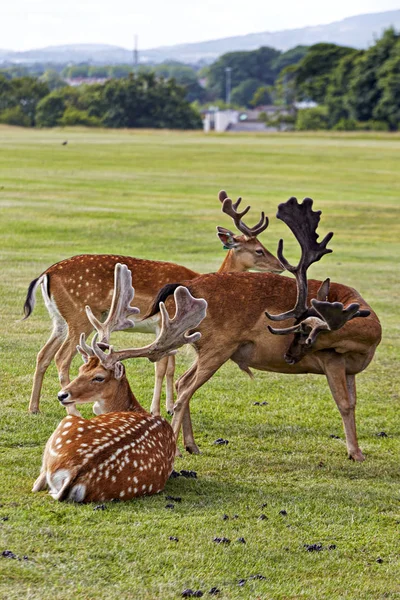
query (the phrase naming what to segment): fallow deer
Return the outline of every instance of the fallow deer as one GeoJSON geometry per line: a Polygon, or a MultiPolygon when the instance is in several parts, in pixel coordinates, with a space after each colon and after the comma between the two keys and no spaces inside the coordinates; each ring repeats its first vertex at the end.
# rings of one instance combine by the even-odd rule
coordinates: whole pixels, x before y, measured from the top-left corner
{"type": "MultiPolygon", "coordinates": [[[[37,355],[36,366],[29,408],[30,413],[39,412],[39,401],[44,375],[51,361],[55,358],[61,386],[68,385],[70,365],[81,333],[90,334],[92,326],[86,315],[85,305],[89,303],[98,319],[109,310],[113,287],[113,276],[115,264],[119,262],[127,265],[133,273],[136,292],[136,304],[142,312],[146,310],[160,287],[166,283],[197,278],[200,274],[175,263],[145,260],[120,255],[78,255],[55,264],[30,283],[24,308],[26,319],[32,313],[35,302],[35,292],[40,284],[45,304],[53,322],[53,330],[49,339],[37,355]]],[[[249,211],[249,206],[241,213],[236,213],[241,199],[234,205],[224,202],[227,197],[226,192],[221,191],[218,198],[223,204],[223,211],[231,217],[242,235],[236,235],[228,229],[217,227],[217,234],[228,253],[218,272],[232,271],[239,272],[251,269],[279,273],[283,270],[278,260],[262,245],[257,236],[268,227],[268,218],[262,213],[260,221],[256,226],[250,228],[243,221],[243,216],[249,211]]],[[[170,356],[156,364],[156,379],[151,408],[152,414],[160,414],[160,397],[163,378],[167,374],[167,391],[166,398],[167,408],[172,414],[173,402],[173,382],[175,366],[174,356],[170,356]]],[[[158,329],[158,316],[136,324],[138,333],[156,333],[158,329]]]]}
{"type": "MultiPolygon", "coordinates": [[[[194,393],[230,358],[243,370],[250,374],[250,368],[289,374],[307,373],[324,374],[327,378],[331,392],[342,417],[349,456],[358,461],[364,460],[357,438],[355,418],[356,396],[355,376],[368,366],[381,339],[381,326],[377,316],[355,289],[339,283],[321,282],[313,280],[307,281],[307,267],[331,251],[325,247],[333,234],[329,234],[319,243],[316,231],[321,213],[312,211],[312,200],[306,198],[300,205],[294,197],[279,206],[277,216],[289,226],[300,244],[302,253],[298,267],[291,267],[283,255],[283,240],[278,245],[278,257],[285,268],[295,274],[297,280],[272,274],[241,273],[208,274],[184,284],[193,296],[207,299],[208,305],[207,316],[199,329],[203,337],[194,345],[198,356],[195,363],[177,382],[177,397],[172,425],[177,438],[182,423],[184,444],[188,451],[196,454],[199,450],[194,441],[189,409],[189,402],[194,393]],[[271,328],[270,322],[295,318],[295,326],[271,328]]],[[[160,292],[147,316],[156,315],[158,302],[167,298],[177,285],[167,285],[160,292]]]]}
{"type": "Polygon", "coordinates": [[[128,349],[117,352],[109,346],[107,354],[97,341],[99,334],[106,335],[107,342],[112,331],[121,330],[135,325],[128,317],[138,312],[131,304],[134,293],[131,281],[131,273],[125,265],[117,264],[115,270],[115,286],[113,300],[108,319],[104,324],[98,322],[88,308],[88,317],[97,331],[90,347],[86,344],[85,335],[81,335],[79,350],[85,362],[80,369],[78,377],[59,393],[59,400],[64,406],[77,403],[96,402],[97,416],[88,420],[72,415],[65,417],[48,440],[44,453],[41,472],[31,491],[41,491],[48,487],[52,496],[58,500],[71,500],[79,502],[104,501],[115,499],[128,500],[136,496],[149,495],[162,491],[173,467],[176,446],[173,430],[167,421],[160,416],[151,415],[142,408],[131,390],[121,361],[134,357],[147,357],[153,362],[184,344],[194,342],[200,337],[199,333],[185,334],[189,329],[193,330],[205,316],[207,304],[203,299],[194,299],[185,288],[178,288],[175,293],[176,313],[173,319],[169,319],[165,306],[161,306],[161,330],[156,340],[146,347],[128,349]]]}

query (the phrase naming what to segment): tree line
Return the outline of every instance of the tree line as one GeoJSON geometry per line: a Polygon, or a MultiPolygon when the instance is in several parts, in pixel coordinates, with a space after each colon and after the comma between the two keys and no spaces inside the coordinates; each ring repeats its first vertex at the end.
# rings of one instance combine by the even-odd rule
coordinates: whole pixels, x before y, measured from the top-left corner
{"type": "Polygon", "coordinates": [[[28,76],[8,78],[0,74],[0,123],[8,123],[13,125],[47,127],[75,125],[98,126],[121,128],[133,128],[140,127],[153,128],[194,129],[203,127],[200,113],[187,101],[185,88],[177,84],[175,80],[156,77],[154,73],[138,73],[119,79],[111,79],[102,84],[87,85],[76,87],[64,85],[51,90],[46,82],[28,76]]]}
{"type": "Polygon", "coordinates": [[[281,101],[290,105],[295,100],[314,100],[319,106],[298,112],[296,129],[328,129],[345,130],[368,129],[396,131],[400,126],[400,34],[389,28],[368,50],[357,50],[330,44],[317,44],[309,48],[306,55],[296,64],[286,68],[281,72],[277,86],[277,91],[281,101]]]}
{"type": "Polygon", "coordinates": [[[140,65],[134,73],[129,65],[100,66],[80,65],[54,68],[50,65],[32,65],[32,74],[28,73],[27,67],[15,66],[0,71],[0,122],[29,126],[84,125],[115,127],[152,127],[201,128],[200,109],[213,104],[225,108],[228,80],[230,88],[230,106],[237,108],[249,108],[272,104],[284,109],[278,119],[297,129],[334,129],[341,130],[364,129],[398,130],[400,121],[400,34],[389,28],[369,49],[361,50],[322,42],[309,47],[298,46],[286,52],[266,47],[251,51],[232,52],[224,54],[211,65],[200,68],[171,61],[156,65],[140,65]],[[98,77],[107,80],[102,84],[86,85],[76,88],[66,85],[65,79],[78,78],[98,77]],[[313,108],[294,110],[300,101],[311,101],[317,105],[313,108]]]}

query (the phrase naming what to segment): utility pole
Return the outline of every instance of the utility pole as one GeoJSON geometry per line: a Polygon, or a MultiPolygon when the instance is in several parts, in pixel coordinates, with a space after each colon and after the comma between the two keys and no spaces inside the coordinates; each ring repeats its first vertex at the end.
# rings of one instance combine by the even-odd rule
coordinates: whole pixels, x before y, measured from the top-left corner
{"type": "Polygon", "coordinates": [[[231,73],[232,69],[231,67],[227,67],[225,68],[226,80],[226,104],[229,108],[230,104],[231,86],[231,73]]]}
{"type": "Polygon", "coordinates": [[[135,34],[134,37],[134,43],[133,58],[133,62],[135,71],[137,71],[139,61],[138,54],[138,35],[135,34]]]}

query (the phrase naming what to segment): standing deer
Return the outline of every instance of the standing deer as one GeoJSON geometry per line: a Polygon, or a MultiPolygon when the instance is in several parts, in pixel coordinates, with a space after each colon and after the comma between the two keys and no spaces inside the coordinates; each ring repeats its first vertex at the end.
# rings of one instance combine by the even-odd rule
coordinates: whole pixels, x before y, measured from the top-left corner
{"type": "MultiPolygon", "coordinates": [[[[189,411],[189,402],[194,393],[230,358],[248,374],[251,367],[260,370],[292,374],[305,373],[324,374],[343,420],[349,457],[358,461],[364,460],[357,438],[355,418],[356,396],[355,376],[368,366],[381,339],[381,326],[378,318],[356,290],[340,283],[321,282],[313,280],[307,281],[307,268],[330,251],[326,246],[333,234],[329,234],[319,243],[316,231],[321,213],[312,211],[312,199],[306,198],[300,205],[294,197],[279,206],[277,216],[290,227],[301,247],[301,258],[297,267],[291,266],[283,255],[283,240],[279,242],[278,257],[283,266],[295,275],[296,280],[272,274],[240,273],[206,274],[185,285],[193,296],[205,298],[208,303],[207,316],[199,329],[203,337],[195,344],[198,359],[177,382],[177,397],[172,424],[177,439],[182,423],[184,444],[188,452],[199,453],[194,440],[189,411]],[[295,320],[294,326],[272,328],[269,323],[288,319],[295,320]]],[[[170,285],[162,289],[146,317],[156,314],[159,301],[166,299],[176,286],[170,285]]]]}
{"type": "MultiPolygon", "coordinates": [[[[185,267],[172,263],[146,260],[116,255],[78,255],[55,264],[30,283],[24,307],[26,320],[34,309],[36,287],[41,286],[44,301],[53,322],[53,330],[49,339],[38,354],[29,409],[33,413],[38,412],[41,389],[46,370],[54,357],[62,387],[68,384],[70,367],[81,333],[90,334],[92,326],[86,315],[85,305],[89,303],[97,319],[108,312],[113,291],[113,276],[115,264],[121,262],[127,265],[133,273],[136,293],[136,303],[141,311],[146,310],[160,287],[169,282],[193,279],[201,275],[185,267]]],[[[228,253],[218,272],[232,271],[239,272],[251,269],[280,273],[283,269],[279,262],[259,241],[257,236],[268,227],[268,220],[262,212],[259,224],[250,228],[243,221],[243,217],[250,209],[250,205],[241,213],[236,212],[241,199],[234,204],[225,202],[227,194],[221,190],[218,198],[223,204],[222,210],[232,218],[241,235],[236,235],[231,231],[221,227],[217,227],[217,234],[228,253]]],[[[173,384],[175,361],[172,355],[156,364],[156,380],[151,407],[152,414],[160,414],[160,397],[163,378],[167,374],[167,408],[172,414],[173,404],[173,384]]],[[[144,333],[158,333],[158,316],[143,322],[137,322],[137,331],[144,333]]],[[[73,406],[68,410],[75,412],[73,406]]]]}
{"type": "Polygon", "coordinates": [[[176,313],[171,321],[165,308],[161,304],[161,323],[160,334],[153,343],[145,347],[128,349],[117,352],[107,345],[108,354],[97,341],[100,334],[108,341],[112,331],[122,330],[135,324],[128,318],[139,311],[130,306],[134,295],[131,280],[131,273],[125,265],[117,264],[115,268],[115,287],[110,313],[105,323],[100,323],[87,306],[88,318],[97,331],[93,339],[91,347],[86,344],[85,335],[81,334],[79,350],[85,362],[80,369],[78,377],[57,395],[64,406],[95,401],[97,416],[89,420],[70,414],[63,419],[49,439],[45,448],[41,472],[31,491],[40,491],[49,487],[51,495],[58,500],[71,500],[79,502],[106,501],[118,498],[128,500],[136,496],[149,495],[159,492],[163,489],[173,467],[176,445],[172,428],[166,420],[159,416],[153,416],[144,410],[131,390],[121,361],[135,357],[146,357],[153,362],[186,343],[192,343],[200,338],[200,333],[185,334],[198,325],[205,316],[207,304],[203,299],[194,299],[184,287],[178,288],[175,293],[176,313]]]}

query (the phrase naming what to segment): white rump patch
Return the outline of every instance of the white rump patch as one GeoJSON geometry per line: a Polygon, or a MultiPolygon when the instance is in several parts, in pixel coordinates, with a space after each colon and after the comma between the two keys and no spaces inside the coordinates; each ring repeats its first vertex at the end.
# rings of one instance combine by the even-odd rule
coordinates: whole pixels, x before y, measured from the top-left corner
{"type": "Polygon", "coordinates": [[[69,469],[58,469],[55,473],[51,474],[52,473],[47,473],[47,483],[49,487],[49,493],[54,496],[69,482],[71,475],[69,469]]]}

